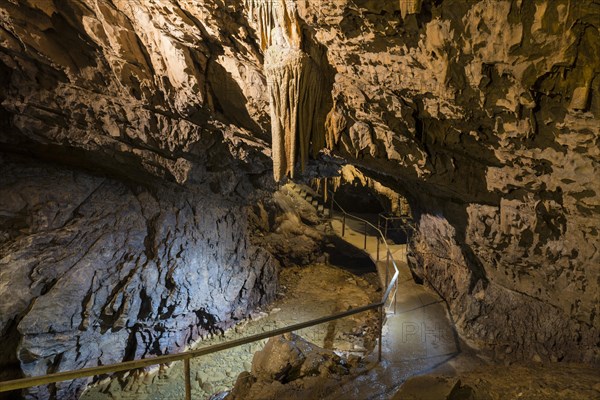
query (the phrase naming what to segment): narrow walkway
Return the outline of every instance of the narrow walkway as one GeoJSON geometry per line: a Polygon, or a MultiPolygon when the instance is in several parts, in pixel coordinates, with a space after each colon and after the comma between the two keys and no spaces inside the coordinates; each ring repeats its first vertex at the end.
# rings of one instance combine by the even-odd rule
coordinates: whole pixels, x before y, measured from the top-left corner
{"type": "MultiPolygon", "coordinates": [[[[406,244],[398,245],[390,244],[390,250],[399,270],[398,290],[395,301],[396,314],[392,300],[386,312],[386,320],[383,332],[383,363],[369,372],[369,374],[358,379],[352,386],[340,388],[339,393],[332,394],[332,398],[357,398],[372,399],[387,398],[404,380],[413,375],[426,372],[446,364],[457,356],[461,351],[458,336],[447,314],[445,304],[441,298],[423,286],[415,283],[406,262],[406,244]]],[[[375,229],[367,229],[366,251],[377,266],[382,284],[385,288],[386,266],[386,249],[384,244],[380,242],[379,253],[380,262],[377,262],[377,238],[375,229]]],[[[344,239],[349,243],[360,249],[364,249],[364,224],[347,218],[344,239]]],[[[334,230],[338,235],[342,236],[342,213],[335,213],[331,223],[334,230]]],[[[389,277],[394,273],[390,262],[389,277]]]]}
{"type": "MultiPolygon", "coordinates": [[[[340,268],[323,264],[315,264],[302,267],[287,267],[281,271],[280,282],[285,291],[269,308],[229,330],[223,335],[205,339],[194,347],[199,348],[237,339],[325,316],[351,308],[359,307],[374,301],[378,296],[377,288],[362,278],[340,268]]],[[[161,368],[158,373],[142,374],[141,378],[113,378],[91,387],[81,396],[80,400],[180,400],[184,398],[184,372],[182,362],[176,362],[168,368],[161,368]]],[[[254,353],[262,349],[267,340],[264,340],[191,360],[193,400],[208,399],[211,395],[231,389],[241,371],[250,371],[254,353]]],[[[377,316],[374,311],[303,329],[295,333],[318,346],[362,355],[373,346],[372,341],[375,334],[364,335],[364,327],[377,327],[377,316]]]]}
{"type": "MultiPolygon", "coordinates": [[[[367,358],[373,366],[362,375],[332,392],[326,399],[387,399],[410,376],[428,371],[440,365],[447,365],[460,351],[453,326],[447,317],[444,303],[424,287],[414,283],[406,263],[405,245],[389,245],[400,272],[395,315],[392,306],[388,308],[383,334],[383,363],[377,363],[377,351],[372,352],[367,358]]],[[[323,265],[299,268],[286,268],[282,273],[282,285],[289,287],[285,295],[272,305],[270,312],[259,319],[248,321],[218,337],[198,343],[200,347],[285,326],[302,321],[317,318],[338,311],[367,304],[380,296],[369,283],[347,271],[323,265]]],[[[183,399],[183,369],[180,362],[155,374],[148,374],[142,379],[110,379],[89,389],[81,398],[87,400],[129,399],[134,400],[183,399]]],[[[194,398],[207,398],[212,394],[230,389],[239,373],[249,369],[253,354],[264,345],[263,341],[192,360],[192,391],[194,398]]],[[[366,349],[362,333],[355,337],[351,333],[363,326],[376,326],[375,313],[364,313],[353,317],[306,329],[297,333],[318,345],[339,350],[363,353],[366,349]]],[[[384,244],[380,245],[380,262],[376,262],[377,256],[376,230],[368,230],[366,251],[377,266],[382,285],[385,288],[386,251],[384,244]]],[[[358,249],[364,249],[363,223],[348,219],[343,239],[358,249]]],[[[342,224],[340,215],[335,214],[331,222],[334,232],[341,237],[342,224]]],[[[393,273],[390,266],[389,277],[393,273]]]]}

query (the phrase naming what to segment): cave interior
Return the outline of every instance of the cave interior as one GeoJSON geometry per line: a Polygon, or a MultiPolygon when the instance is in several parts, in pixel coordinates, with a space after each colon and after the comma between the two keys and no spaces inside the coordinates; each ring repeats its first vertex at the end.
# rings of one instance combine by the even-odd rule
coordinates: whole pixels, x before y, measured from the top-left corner
{"type": "Polygon", "coordinates": [[[600,112],[600,2],[585,0],[0,0],[0,399],[55,400],[148,399],[505,399],[600,399],[600,112]],[[373,305],[371,309],[196,357],[164,359],[373,305]],[[58,374],[118,364],[132,366],[62,379],[58,374]],[[121,364],[160,357],[157,364],[121,364]]]}

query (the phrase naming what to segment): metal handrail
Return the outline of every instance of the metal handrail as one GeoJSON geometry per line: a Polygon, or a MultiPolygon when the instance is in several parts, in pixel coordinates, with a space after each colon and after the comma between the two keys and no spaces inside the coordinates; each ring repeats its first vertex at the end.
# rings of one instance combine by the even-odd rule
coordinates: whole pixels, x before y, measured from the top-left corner
{"type": "MultiPolygon", "coordinates": [[[[384,306],[393,287],[395,288],[394,297],[394,314],[395,310],[397,289],[397,280],[399,273],[399,271],[395,261],[387,243],[387,240],[384,234],[379,228],[369,221],[360,217],[351,214],[344,210],[344,208],[334,199],[334,192],[328,191],[331,203],[330,213],[330,217],[333,218],[333,205],[335,204],[343,214],[344,218],[342,224],[342,237],[344,236],[345,226],[345,217],[348,216],[353,219],[364,222],[365,226],[364,236],[365,235],[364,247],[366,250],[367,226],[368,225],[375,229],[379,235],[386,248],[386,254],[388,262],[386,265],[386,285],[388,277],[387,275],[389,267],[389,262],[390,260],[394,268],[394,274],[388,285],[385,293],[382,299],[384,306]]],[[[379,261],[379,238],[377,244],[377,261],[379,261]]]]}
{"type": "MultiPolygon", "coordinates": [[[[379,326],[379,341],[378,358],[381,362],[382,350],[383,309],[397,281],[399,272],[386,241],[384,240],[387,251],[387,256],[392,262],[395,272],[386,289],[381,301],[334,314],[262,333],[194,350],[159,356],[152,358],[128,361],[112,364],[25,378],[6,381],[0,381],[0,393],[59,382],[118,372],[134,370],[155,365],[171,363],[177,361],[184,361],[186,399],[191,399],[190,370],[190,359],[229,349],[309,327],[336,320],[360,313],[376,309],[380,309],[379,326]]],[[[346,212],[338,205],[342,212],[352,218],[363,221],[377,230],[382,237],[382,233],[379,229],[369,222],[346,212]]]]}
{"type": "Polygon", "coordinates": [[[152,358],[128,361],[119,363],[80,369],[39,376],[0,382],[0,392],[8,391],[81,378],[142,368],[154,365],[170,363],[198,357],[225,350],[294,331],[374,309],[379,308],[383,302],[379,302],[356,308],[343,312],[296,324],[266,332],[194,350],[173,354],[159,356],[152,358]]]}

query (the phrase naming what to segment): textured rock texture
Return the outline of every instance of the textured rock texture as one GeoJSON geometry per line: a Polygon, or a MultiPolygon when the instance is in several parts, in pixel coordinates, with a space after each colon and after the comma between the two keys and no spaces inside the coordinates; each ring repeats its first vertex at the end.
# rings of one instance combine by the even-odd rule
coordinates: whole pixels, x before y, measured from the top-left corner
{"type": "Polygon", "coordinates": [[[351,362],[337,355],[333,351],[321,348],[293,334],[288,334],[272,338],[266,343],[264,349],[254,354],[251,372],[243,372],[238,376],[234,389],[224,398],[229,400],[277,398],[294,399],[317,398],[323,398],[337,386],[342,378],[350,374],[353,368],[359,366],[356,357],[351,362]]]}
{"type": "MultiPolygon", "coordinates": [[[[0,247],[0,296],[4,299],[0,305],[0,334],[8,340],[8,351],[2,351],[3,368],[14,367],[8,363],[17,362],[26,376],[69,370],[180,351],[202,336],[224,330],[256,307],[274,299],[277,282],[276,264],[270,254],[248,242],[245,212],[237,205],[214,195],[204,195],[166,185],[149,188],[44,165],[34,166],[3,162],[0,197],[2,225],[0,247]]],[[[81,387],[81,382],[31,390],[31,397],[72,398],[81,387]]]]}
{"type": "Polygon", "coordinates": [[[397,179],[396,188],[409,198],[419,232],[414,248],[415,271],[447,300],[460,332],[475,345],[496,348],[499,357],[599,361],[600,313],[599,193],[600,73],[600,5],[593,1],[450,1],[394,2],[365,1],[320,2],[318,6],[298,1],[300,17],[315,30],[315,39],[327,48],[329,62],[336,72],[332,95],[335,102],[326,121],[328,147],[377,179],[397,179]]]}
{"type": "MultiPolygon", "coordinates": [[[[232,1],[154,0],[5,0],[0,2],[0,141],[2,152],[16,152],[68,164],[73,172],[36,166],[6,167],[1,186],[32,184],[32,204],[43,210],[37,218],[33,207],[19,207],[24,187],[7,190],[2,229],[4,274],[20,256],[26,263],[20,274],[33,272],[32,259],[57,271],[70,265],[60,257],[41,263],[57,244],[78,232],[63,232],[72,205],[96,201],[76,228],[94,237],[107,230],[123,236],[116,249],[90,243],[87,234],[67,243],[65,254],[91,254],[97,260],[107,260],[113,283],[105,282],[108,302],[93,309],[105,328],[85,327],[84,300],[89,287],[71,296],[72,285],[63,292],[75,300],[66,306],[72,321],[34,319],[42,298],[57,292],[62,280],[52,271],[26,278],[37,284],[23,293],[9,295],[22,311],[16,319],[2,312],[5,340],[31,349],[19,353],[26,373],[39,372],[35,354],[52,354],[47,369],[60,368],[62,347],[52,350],[64,326],[79,326],[83,333],[106,329],[103,338],[126,336],[129,311],[138,307],[111,295],[121,273],[133,282],[143,279],[139,264],[146,245],[142,239],[148,215],[177,215],[177,211],[201,220],[206,212],[207,225],[192,227],[172,216],[156,228],[174,232],[162,240],[168,249],[170,237],[199,244],[203,256],[226,268],[234,259],[226,252],[213,257],[207,240],[211,232],[233,233],[232,243],[246,243],[244,213],[227,201],[246,202],[258,187],[271,188],[270,133],[277,133],[276,177],[290,173],[290,159],[316,152],[324,140],[328,154],[346,161],[408,198],[419,230],[413,253],[414,271],[446,299],[460,332],[474,344],[497,350],[498,357],[591,361],[600,360],[599,237],[600,37],[598,31],[600,5],[595,0],[438,0],[232,1]],[[66,181],[70,192],[54,194],[60,186],[50,184],[57,174],[72,174],[66,181]],[[83,168],[116,176],[99,185],[95,176],[76,171],[83,168]],[[43,345],[41,331],[57,324],[54,340],[43,345]],[[321,95],[315,91],[313,73],[322,74],[321,95]],[[221,217],[231,227],[209,230],[221,217]],[[149,198],[135,210],[136,200],[146,190],[149,198]],[[98,186],[101,196],[84,199],[98,186]],[[31,311],[31,327],[20,322],[31,311]],[[134,191],[142,181],[154,182],[134,191]],[[310,115],[315,108],[326,116],[310,115]],[[29,217],[35,229],[22,221],[29,217]]],[[[188,330],[187,294],[164,281],[166,293],[179,292],[168,304],[179,313],[165,329],[177,338],[188,330]]],[[[244,302],[228,295],[226,304],[212,314],[221,318],[244,302]]],[[[82,275],[63,278],[85,283],[99,265],[92,262],[82,275]]],[[[78,356],[76,342],[65,359],[96,360],[102,355],[78,356]]],[[[15,272],[1,282],[3,288],[26,280],[15,272]]],[[[173,257],[156,252],[148,263],[164,265],[173,257]]],[[[253,251],[249,245],[234,258],[244,261],[253,251]]],[[[159,345],[175,346],[175,338],[159,345]]]]}
{"type": "MultiPolygon", "coordinates": [[[[256,187],[269,187],[272,173],[268,143],[268,105],[260,51],[248,37],[250,30],[238,4],[224,8],[214,2],[176,1],[31,1],[0,1],[0,150],[66,165],[61,168],[27,158],[2,161],[0,216],[0,337],[6,351],[0,352],[0,369],[4,378],[35,375],[178,351],[202,335],[223,329],[256,307],[272,299],[277,283],[276,262],[269,254],[250,243],[246,203],[257,196],[256,187]]],[[[85,381],[30,390],[28,398],[75,398],[85,381]]]]}
{"type": "MultiPolygon", "coordinates": [[[[216,2],[174,1],[166,0],[132,2],[128,0],[111,1],[79,0],[73,1],[33,0],[24,2],[3,1],[0,6],[0,73],[3,89],[0,98],[3,116],[0,138],[4,148],[35,151],[37,155],[64,159],[85,157],[86,164],[100,164],[102,169],[140,171],[182,183],[194,178],[202,183],[212,178],[214,169],[224,170],[228,167],[222,144],[248,136],[244,128],[252,129],[256,138],[265,137],[268,129],[268,113],[264,110],[268,100],[264,94],[265,79],[259,61],[262,57],[249,35],[239,4],[221,8],[216,2]],[[232,122],[238,127],[227,127],[232,122]]],[[[261,162],[247,165],[250,170],[261,171],[261,162]]]]}
{"type": "Polygon", "coordinates": [[[294,265],[307,265],[312,263],[325,261],[323,251],[326,241],[324,233],[327,229],[327,221],[321,219],[312,205],[294,193],[290,187],[286,185],[263,202],[257,204],[254,208],[251,221],[256,230],[254,236],[254,242],[268,251],[284,265],[288,267],[294,265]]]}

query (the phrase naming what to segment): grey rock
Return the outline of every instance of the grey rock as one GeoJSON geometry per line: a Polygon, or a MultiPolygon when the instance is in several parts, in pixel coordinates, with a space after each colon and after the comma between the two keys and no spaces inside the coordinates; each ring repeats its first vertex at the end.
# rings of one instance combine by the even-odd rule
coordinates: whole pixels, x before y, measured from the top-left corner
{"type": "MultiPolygon", "coordinates": [[[[209,333],[222,331],[257,307],[273,300],[277,289],[277,264],[269,254],[249,242],[243,208],[212,194],[164,185],[152,189],[46,165],[22,164],[2,160],[1,173],[5,178],[0,185],[0,198],[5,199],[0,207],[5,222],[1,228],[5,238],[0,248],[0,295],[7,300],[0,304],[0,336],[18,338],[18,344],[2,353],[1,361],[4,365],[16,362],[27,377],[176,352],[209,333]]],[[[30,398],[69,398],[75,396],[85,379],[72,383],[58,384],[56,392],[51,395],[41,387],[28,392],[30,398]]]]}
{"type": "MultiPolygon", "coordinates": [[[[311,396],[310,391],[302,392],[305,379],[321,382],[326,381],[328,385],[351,373],[351,369],[347,361],[334,353],[333,351],[321,348],[294,334],[285,334],[269,339],[263,349],[254,354],[251,373],[244,371],[238,377],[234,387],[226,398],[231,399],[253,399],[285,396],[295,392],[296,396],[311,396]]],[[[307,383],[306,390],[311,385],[307,383]]],[[[320,388],[318,383],[315,388],[320,388]]]]}

